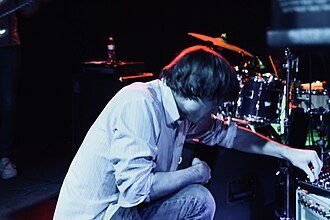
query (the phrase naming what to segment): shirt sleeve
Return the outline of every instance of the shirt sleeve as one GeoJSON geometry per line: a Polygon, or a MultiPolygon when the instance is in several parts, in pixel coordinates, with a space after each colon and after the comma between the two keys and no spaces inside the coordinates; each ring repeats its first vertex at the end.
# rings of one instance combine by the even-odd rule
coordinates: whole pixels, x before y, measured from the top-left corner
{"type": "Polygon", "coordinates": [[[210,120],[206,120],[201,123],[197,125],[195,124],[191,124],[188,131],[186,138],[186,141],[194,141],[198,140],[198,142],[206,145],[213,146],[217,145],[222,147],[229,148],[233,148],[234,142],[234,140],[237,134],[237,125],[231,121],[230,125],[224,123],[224,122],[218,120],[212,119],[208,119],[210,120]]]}
{"type": "Polygon", "coordinates": [[[148,202],[150,200],[149,195],[153,176],[152,172],[155,165],[155,160],[157,153],[156,141],[159,134],[158,124],[157,120],[158,115],[151,103],[147,102],[141,98],[128,101],[123,100],[124,104],[119,105],[119,107],[114,109],[116,115],[118,116],[111,126],[112,130],[112,136],[110,154],[112,164],[115,169],[115,173],[116,184],[119,190],[119,205],[123,207],[130,207],[135,206],[144,201],[148,202]]]}

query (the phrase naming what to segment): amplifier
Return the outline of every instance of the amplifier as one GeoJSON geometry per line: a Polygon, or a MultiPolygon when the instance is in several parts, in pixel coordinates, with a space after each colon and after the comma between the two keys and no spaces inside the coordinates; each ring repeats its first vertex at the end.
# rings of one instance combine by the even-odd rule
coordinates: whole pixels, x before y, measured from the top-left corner
{"type": "Polygon", "coordinates": [[[310,193],[308,191],[298,187],[296,191],[296,220],[330,220],[330,198],[310,193]]]}

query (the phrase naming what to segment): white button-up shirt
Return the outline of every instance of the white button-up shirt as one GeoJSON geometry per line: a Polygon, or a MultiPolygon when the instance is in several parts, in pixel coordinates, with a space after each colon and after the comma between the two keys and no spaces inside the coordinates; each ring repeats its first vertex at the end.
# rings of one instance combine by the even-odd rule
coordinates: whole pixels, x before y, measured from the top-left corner
{"type": "Polygon", "coordinates": [[[76,219],[109,219],[120,207],[131,207],[149,201],[149,194],[153,177],[153,173],[161,171],[176,171],[184,143],[197,138],[202,144],[211,145],[218,145],[223,147],[232,148],[237,129],[236,125],[226,126],[217,120],[213,120],[203,125],[194,125],[187,120],[181,120],[171,89],[161,80],[154,80],[147,83],[136,82],[125,87],[114,96],[106,106],[89,130],[70,166],[62,185],[54,215],[55,220],[76,219]]]}

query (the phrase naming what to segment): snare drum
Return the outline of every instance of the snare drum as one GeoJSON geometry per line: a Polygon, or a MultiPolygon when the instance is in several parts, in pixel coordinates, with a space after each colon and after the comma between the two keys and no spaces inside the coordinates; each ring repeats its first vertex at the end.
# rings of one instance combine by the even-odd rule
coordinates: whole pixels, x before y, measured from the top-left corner
{"type": "Polygon", "coordinates": [[[279,118],[280,108],[280,104],[282,99],[284,87],[281,80],[273,77],[266,77],[254,76],[247,79],[244,83],[239,95],[237,106],[237,117],[246,120],[253,122],[273,122],[279,118]]]}

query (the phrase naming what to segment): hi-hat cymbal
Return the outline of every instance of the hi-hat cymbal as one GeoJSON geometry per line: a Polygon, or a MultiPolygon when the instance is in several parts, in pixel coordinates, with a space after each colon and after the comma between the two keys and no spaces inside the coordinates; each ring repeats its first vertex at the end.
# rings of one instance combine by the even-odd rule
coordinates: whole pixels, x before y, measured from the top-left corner
{"type": "Polygon", "coordinates": [[[254,57],[252,54],[242,49],[227,42],[227,41],[220,37],[216,38],[210,37],[205,35],[194,33],[188,33],[188,35],[190,35],[199,39],[204,40],[202,41],[207,41],[211,42],[216,46],[217,46],[233,51],[238,53],[242,53],[245,55],[252,57],[254,57]]]}

